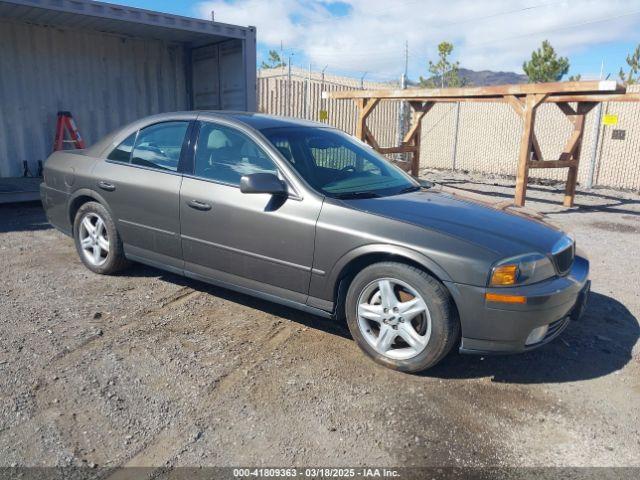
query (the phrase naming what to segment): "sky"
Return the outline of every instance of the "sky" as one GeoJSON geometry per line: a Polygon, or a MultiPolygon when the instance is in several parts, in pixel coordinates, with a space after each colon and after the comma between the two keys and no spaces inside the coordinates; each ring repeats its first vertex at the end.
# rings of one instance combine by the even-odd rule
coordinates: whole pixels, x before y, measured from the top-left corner
{"type": "Polygon", "coordinates": [[[328,72],[375,80],[397,80],[404,70],[405,45],[408,41],[408,72],[411,79],[428,75],[427,60],[436,60],[438,43],[446,40],[454,45],[453,59],[459,61],[461,67],[477,70],[512,71],[522,74],[522,64],[545,39],[549,40],[560,55],[568,57],[571,65],[570,74],[581,74],[583,79],[598,78],[604,61],[604,76],[618,77],[619,68],[626,65],[625,58],[640,42],[640,0],[446,0],[223,0],[118,0],[114,2],[131,6],[202,18],[210,18],[213,10],[216,21],[257,27],[259,61],[266,58],[269,48],[280,52],[296,66],[320,70],[326,66],[328,72]]]}

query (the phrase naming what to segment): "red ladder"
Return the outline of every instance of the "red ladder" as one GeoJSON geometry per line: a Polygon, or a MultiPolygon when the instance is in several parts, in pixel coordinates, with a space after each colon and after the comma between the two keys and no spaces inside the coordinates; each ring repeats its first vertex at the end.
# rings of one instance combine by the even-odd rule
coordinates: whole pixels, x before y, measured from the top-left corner
{"type": "Polygon", "coordinates": [[[63,150],[63,143],[73,143],[77,149],[85,149],[85,144],[79,132],[76,124],[70,111],[58,111],[57,118],[56,131],[53,151],[63,150]],[[70,140],[65,140],[65,130],[69,133],[70,140]]]}

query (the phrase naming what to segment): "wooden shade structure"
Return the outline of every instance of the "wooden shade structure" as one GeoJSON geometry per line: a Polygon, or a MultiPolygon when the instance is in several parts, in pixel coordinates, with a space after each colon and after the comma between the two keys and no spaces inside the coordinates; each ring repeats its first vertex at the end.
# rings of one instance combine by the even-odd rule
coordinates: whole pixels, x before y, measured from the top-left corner
{"type": "Polygon", "coordinates": [[[627,94],[625,88],[614,81],[581,81],[574,82],[540,83],[460,88],[337,91],[328,93],[329,99],[354,99],[358,108],[358,118],[355,135],[383,154],[412,153],[411,162],[396,162],[416,177],[419,173],[421,121],[435,103],[468,102],[499,102],[508,103],[522,119],[524,124],[519,151],[514,204],[524,206],[530,168],[568,168],[565,191],[564,206],[573,206],[575,194],[582,142],[584,135],[586,114],[598,103],[609,101],[640,101],[640,94],[627,94]],[[380,147],[367,125],[367,119],[382,99],[406,101],[411,105],[413,112],[413,121],[400,146],[396,147],[380,147]],[[536,109],[544,102],[556,104],[574,126],[559,159],[544,160],[535,133],[536,109]]]}

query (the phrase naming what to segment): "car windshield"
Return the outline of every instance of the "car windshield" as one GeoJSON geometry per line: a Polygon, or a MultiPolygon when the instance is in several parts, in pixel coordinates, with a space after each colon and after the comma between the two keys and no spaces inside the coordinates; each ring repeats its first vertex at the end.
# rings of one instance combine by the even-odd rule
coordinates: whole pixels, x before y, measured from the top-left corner
{"type": "Polygon", "coordinates": [[[266,129],[261,132],[311,186],[325,195],[338,198],[363,198],[393,195],[419,189],[419,184],[408,175],[365,144],[340,131],[328,128],[298,127],[266,129]]]}

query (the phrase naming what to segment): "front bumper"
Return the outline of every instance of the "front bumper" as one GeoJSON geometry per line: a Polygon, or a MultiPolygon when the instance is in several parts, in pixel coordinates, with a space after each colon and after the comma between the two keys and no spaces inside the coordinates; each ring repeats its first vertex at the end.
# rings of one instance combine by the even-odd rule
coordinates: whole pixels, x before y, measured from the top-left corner
{"type": "Polygon", "coordinates": [[[446,283],[453,296],[459,311],[462,331],[462,340],[460,349],[461,353],[514,353],[526,351],[548,343],[559,335],[571,320],[577,320],[582,313],[589,291],[589,263],[587,259],[576,255],[571,271],[565,276],[527,286],[508,288],[490,288],[451,283],[446,283]],[[485,301],[486,292],[495,293],[507,293],[527,297],[527,304],[504,304],[485,301]],[[543,335],[534,342],[526,341],[534,330],[548,325],[543,335]]]}

